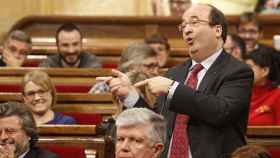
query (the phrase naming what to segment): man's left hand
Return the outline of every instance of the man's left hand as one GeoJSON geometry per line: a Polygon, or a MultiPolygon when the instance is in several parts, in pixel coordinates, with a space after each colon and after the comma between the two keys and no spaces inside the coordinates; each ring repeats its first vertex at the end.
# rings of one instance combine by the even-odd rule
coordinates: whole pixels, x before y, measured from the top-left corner
{"type": "Polygon", "coordinates": [[[151,92],[152,93],[158,96],[161,95],[167,94],[169,89],[169,88],[173,82],[174,81],[170,79],[165,77],[160,76],[156,76],[158,77],[155,77],[138,82],[135,84],[133,85],[136,87],[140,87],[146,85],[148,86],[148,88],[151,92]]]}

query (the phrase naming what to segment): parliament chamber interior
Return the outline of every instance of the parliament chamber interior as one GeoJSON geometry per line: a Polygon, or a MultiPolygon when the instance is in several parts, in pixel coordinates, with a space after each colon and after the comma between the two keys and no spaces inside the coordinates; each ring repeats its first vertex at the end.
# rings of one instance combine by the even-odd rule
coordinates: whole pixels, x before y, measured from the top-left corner
{"type": "MultiPolygon", "coordinates": [[[[102,9],[109,9],[100,5],[96,12],[92,11],[97,7],[93,4],[104,2],[97,0],[91,2],[84,0],[81,1],[77,0],[66,1],[27,0],[21,1],[13,0],[9,2],[3,2],[0,13],[0,35],[3,43],[6,35],[15,30],[20,30],[30,35],[32,42],[32,49],[28,53],[27,58],[22,67],[1,67],[0,72],[0,102],[15,101],[22,102],[22,79],[26,73],[35,70],[39,70],[47,73],[50,77],[55,87],[57,94],[57,102],[52,108],[55,112],[59,112],[74,117],[77,121],[75,125],[38,125],[38,131],[39,135],[38,142],[39,146],[47,149],[59,155],[63,158],[109,158],[114,157],[114,140],[104,125],[111,118],[117,116],[123,109],[118,100],[110,92],[102,94],[96,94],[88,93],[93,85],[97,82],[95,77],[112,76],[111,68],[117,69],[120,62],[121,53],[130,43],[143,41],[144,38],[155,33],[159,33],[167,37],[170,45],[170,56],[165,67],[159,71],[164,74],[169,68],[184,62],[189,57],[186,44],[182,37],[182,33],[178,30],[178,26],[182,21],[181,17],[177,16],[152,15],[148,8],[144,9],[142,8],[148,4],[147,0],[143,1],[141,6],[138,1],[133,4],[128,0],[118,5],[131,5],[130,8],[120,10],[116,7],[116,15],[110,15],[108,10],[102,14],[102,9]],[[56,30],[65,23],[72,23],[79,27],[83,35],[83,47],[84,51],[94,55],[101,61],[101,68],[48,68],[38,67],[40,63],[49,56],[57,54],[56,35],[56,30]],[[15,11],[7,8],[14,7],[15,11]],[[125,15],[124,11],[128,11],[128,15],[125,15]]],[[[280,157],[280,126],[274,125],[268,125],[264,126],[248,126],[247,131],[246,140],[248,144],[254,144],[264,146],[271,154],[273,158],[280,157]]],[[[263,27],[263,33],[259,42],[274,47],[274,43],[273,39],[275,35],[280,34],[280,14],[259,14],[258,17],[263,27]]],[[[239,30],[235,29],[239,22],[239,14],[226,14],[226,18],[228,22],[229,32],[235,33],[239,30]]],[[[4,49],[2,44],[0,51],[1,57],[4,49]]]]}

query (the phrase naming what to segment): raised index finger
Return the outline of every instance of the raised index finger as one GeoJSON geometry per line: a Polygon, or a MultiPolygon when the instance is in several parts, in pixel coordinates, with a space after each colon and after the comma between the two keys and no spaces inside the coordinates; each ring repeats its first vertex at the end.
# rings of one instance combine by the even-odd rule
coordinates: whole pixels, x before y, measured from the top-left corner
{"type": "Polygon", "coordinates": [[[148,84],[149,80],[150,79],[145,79],[147,80],[140,81],[134,84],[135,87],[140,87],[145,85],[148,84]]]}
{"type": "Polygon", "coordinates": [[[124,74],[124,73],[115,69],[112,69],[112,74],[119,78],[127,76],[124,74]]]}

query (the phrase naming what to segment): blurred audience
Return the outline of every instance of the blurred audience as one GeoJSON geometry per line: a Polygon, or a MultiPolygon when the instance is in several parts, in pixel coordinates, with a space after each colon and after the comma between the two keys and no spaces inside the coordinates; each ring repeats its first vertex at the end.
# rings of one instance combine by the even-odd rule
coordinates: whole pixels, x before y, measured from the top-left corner
{"type": "Polygon", "coordinates": [[[263,29],[261,24],[256,14],[252,12],[245,12],[240,16],[239,23],[237,27],[238,34],[244,41],[246,45],[246,47],[247,53],[251,53],[253,51],[258,51],[263,49],[266,51],[272,51],[276,52],[277,51],[273,48],[265,45],[258,42],[262,37],[263,33],[263,29]]]}
{"type": "Polygon", "coordinates": [[[191,0],[193,4],[194,3],[205,3],[210,4],[216,7],[220,10],[226,15],[239,15],[244,12],[248,12],[248,11],[252,12],[254,11],[257,4],[258,0],[191,0]]]}
{"type": "Polygon", "coordinates": [[[159,66],[161,67],[165,67],[169,58],[170,52],[170,45],[167,38],[161,34],[157,33],[156,33],[149,36],[144,39],[144,42],[154,49],[157,53],[159,66]]]}
{"type": "Polygon", "coordinates": [[[230,33],[228,33],[227,36],[226,41],[224,45],[224,50],[225,48],[226,52],[230,54],[239,60],[243,60],[242,59],[246,53],[246,48],[245,43],[238,35],[230,33]]]}
{"type": "Polygon", "coordinates": [[[100,61],[99,61],[95,55],[91,54],[85,53],[83,49],[83,35],[81,31],[78,27],[73,24],[69,23],[71,24],[65,24],[59,27],[56,33],[56,42],[58,53],[54,55],[49,57],[41,62],[40,65],[42,67],[65,67],[84,68],[97,68],[101,67],[100,61]]]}
{"type": "Polygon", "coordinates": [[[52,111],[52,107],[56,104],[56,91],[54,86],[50,78],[46,72],[35,70],[36,71],[31,71],[26,74],[22,80],[22,94],[24,103],[31,109],[34,118],[37,125],[44,124],[74,124],[76,123],[75,119],[69,116],[66,116],[61,113],[52,111]]]}
{"type": "Polygon", "coordinates": [[[250,125],[280,125],[280,90],[278,87],[280,79],[279,74],[279,68],[276,64],[271,53],[263,51],[259,51],[257,52],[253,52],[246,56],[245,56],[244,60],[252,69],[254,73],[254,82],[253,91],[251,99],[249,116],[248,123],[250,125]]]}
{"type": "Polygon", "coordinates": [[[247,145],[240,147],[233,152],[231,156],[231,158],[272,158],[269,152],[264,148],[260,146],[256,145],[247,145]]]}
{"type": "MultiPolygon", "coordinates": [[[[150,77],[158,75],[159,71],[159,66],[157,58],[157,53],[151,48],[147,45],[143,43],[132,43],[122,52],[118,69],[123,72],[130,76],[130,74],[141,73],[146,76],[150,77]]],[[[93,94],[109,92],[109,88],[105,82],[98,82],[98,83],[94,85],[91,89],[89,93],[95,93],[93,94]]]]}
{"type": "Polygon", "coordinates": [[[0,129],[1,133],[0,142],[0,157],[3,158],[57,158],[59,157],[55,154],[36,146],[37,138],[38,140],[38,135],[35,122],[29,109],[21,103],[15,102],[8,102],[0,104],[0,129]]]}
{"type": "Polygon", "coordinates": [[[191,4],[191,0],[152,0],[152,7],[154,15],[161,16],[168,16],[181,17],[185,10],[188,9],[191,4]]]}
{"type": "Polygon", "coordinates": [[[116,144],[116,158],[128,157],[141,158],[159,158],[163,150],[166,137],[166,122],[162,116],[148,109],[144,108],[134,108],[123,111],[117,118],[116,121],[116,135],[117,139],[116,144]]]}
{"type": "Polygon", "coordinates": [[[280,0],[259,0],[256,8],[256,12],[264,13],[267,14],[276,13],[280,13],[280,0]]]}
{"type": "Polygon", "coordinates": [[[12,31],[5,40],[3,46],[3,50],[2,59],[0,59],[0,66],[16,67],[20,67],[23,66],[28,54],[31,50],[32,45],[30,36],[28,35],[24,32],[19,30],[14,30],[16,31],[12,31]]]}

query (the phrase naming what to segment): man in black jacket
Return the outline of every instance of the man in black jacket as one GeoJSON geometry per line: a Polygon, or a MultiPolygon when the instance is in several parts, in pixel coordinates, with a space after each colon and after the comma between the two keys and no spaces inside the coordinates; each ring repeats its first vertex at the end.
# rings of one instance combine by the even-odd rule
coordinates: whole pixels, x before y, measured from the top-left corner
{"type": "MultiPolygon", "coordinates": [[[[151,92],[159,96],[154,110],[164,115],[168,122],[167,127],[167,140],[162,157],[167,158],[179,157],[184,158],[222,158],[227,156],[237,148],[245,144],[244,136],[246,132],[247,121],[251,91],[253,80],[253,72],[247,65],[239,61],[224,51],[223,46],[227,33],[227,29],[226,20],[223,14],[217,9],[210,5],[197,4],[190,7],[183,15],[183,21],[180,27],[191,58],[187,60],[182,64],[171,69],[167,72],[166,77],[159,76],[136,83],[134,86],[139,87],[144,85],[148,86],[151,92]],[[173,144],[178,140],[177,135],[182,136],[187,136],[186,141],[180,145],[173,144]],[[181,116],[189,118],[181,122],[176,121],[181,116]],[[181,131],[176,129],[177,124],[183,125],[181,131]],[[200,71],[195,72],[197,65],[200,65],[200,71]]],[[[145,106],[146,105],[140,97],[132,92],[135,87],[130,86],[126,76],[122,73],[118,71],[112,71],[116,74],[117,78],[107,78],[107,82],[109,83],[112,93],[120,97],[127,108],[134,107],[145,106]]]]}

